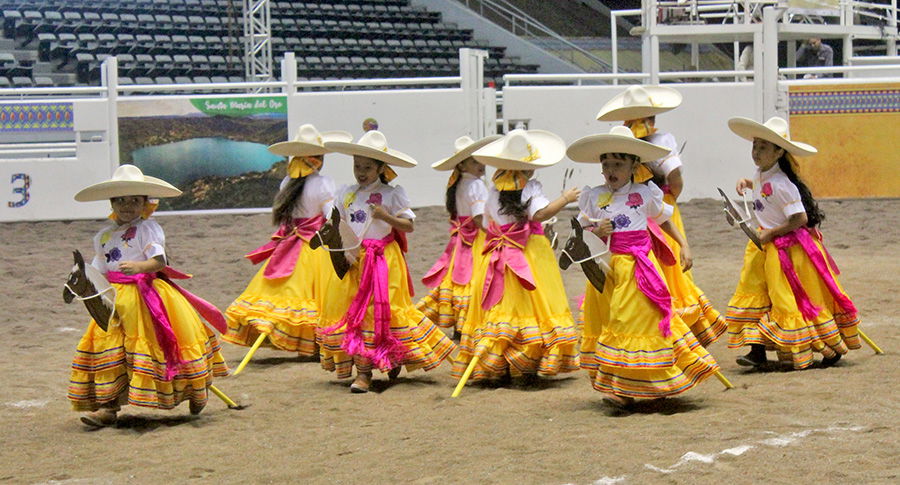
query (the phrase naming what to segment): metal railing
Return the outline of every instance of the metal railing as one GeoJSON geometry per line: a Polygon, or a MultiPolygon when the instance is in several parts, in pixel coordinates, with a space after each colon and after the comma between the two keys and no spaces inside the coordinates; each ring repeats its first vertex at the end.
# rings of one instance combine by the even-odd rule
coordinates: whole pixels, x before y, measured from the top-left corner
{"type": "Polygon", "coordinates": [[[482,16],[491,20],[512,33],[523,38],[534,37],[548,37],[560,42],[567,49],[557,51],[557,55],[574,64],[578,65],[575,54],[576,52],[588,60],[595,64],[596,70],[610,72],[612,67],[608,62],[570,41],[510,3],[504,0],[457,0],[472,10],[477,12],[482,16]]]}

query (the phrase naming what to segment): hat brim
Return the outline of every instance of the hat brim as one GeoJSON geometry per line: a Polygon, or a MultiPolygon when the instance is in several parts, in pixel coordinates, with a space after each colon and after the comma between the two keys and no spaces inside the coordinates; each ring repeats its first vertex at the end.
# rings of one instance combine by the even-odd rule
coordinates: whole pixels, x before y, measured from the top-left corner
{"type": "Polygon", "coordinates": [[[347,142],[352,141],[352,136],[349,132],[341,131],[331,131],[319,133],[323,140],[322,145],[297,141],[288,141],[276,143],[268,147],[269,151],[276,155],[288,157],[293,156],[311,156],[324,155],[330,151],[323,146],[327,141],[343,141],[347,142]]]}
{"type": "Polygon", "coordinates": [[[477,161],[495,168],[507,170],[532,170],[552,166],[560,162],[565,156],[565,142],[558,136],[551,132],[543,130],[527,130],[528,136],[532,144],[538,147],[539,157],[532,161],[525,161],[505,157],[501,155],[505,145],[502,137],[475,151],[472,155],[477,161]]]}
{"type": "Polygon", "coordinates": [[[434,163],[430,166],[435,170],[444,171],[451,170],[457,165],[470,156],[476,151],[482,147],[503,137],[500,135],[491,135],[480,140],[474,142],[462,150],[443,160],[434,163]]]}
{"type": "Polygon", "coordinates": [[[770,142],[784,149],[789,153],[796,156],[809,156],[814,155],[818,152],[816,148],[807,144],[790,140],[783,137],[765,125],[748,118],[740,117],[735,117],[728,120],[728,125],[732,132],[744,139],[751,141],[755,138],[759,138],[770,142]]]}
{"type": "Polygon", "coordinates": [[[615,134],[598,134],[582,137],[571,144],[565,153],[572,161],[582,163],[600,163],[600,155],[607,153],[627,153],[639,157],[641,161],[648,161],[657,160],[669,154],[671,149],[634,138],[615,134]]]}
{"type": "Polygon", "coordinates": [[[92,185],[78,192],[74,197],[75,201],[84,202],[107,200],[114,197],[133,196],[146,196],[152,198],[159,198],[176,197],[182,194],[181,190],[162,180],[154,177],[144,176],[145,181],[131,181],[111,180],[92,185]]]}
{"type": "Polygon", "coordinates": [[[683,97],[677,90],[659,86],[647,86],[642,87],[654,101],[656,105],[636,106],[625,106],[625,92],[620,93],[606,103],[597,115],[598,121],[625,121],[644,118],[664,113],[675,109],[682,103],[683,97]]]}
{"type": "Polygon", "coordinates": [[[388,165],[406,168],[416,167],[417,163],[413,158],[401,152],[390,149],[383,151],[364,145],[346,142],[325,142],[325,148],[332,152],[353,156],[362,156],[380,161],[388,165]]]}

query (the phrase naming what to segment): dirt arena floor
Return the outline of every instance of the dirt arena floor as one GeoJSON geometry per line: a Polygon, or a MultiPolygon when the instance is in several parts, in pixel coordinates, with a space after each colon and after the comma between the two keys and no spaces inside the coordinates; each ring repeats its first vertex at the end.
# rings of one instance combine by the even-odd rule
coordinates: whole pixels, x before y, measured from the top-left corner
{"type": "MultiPolygon", "coordinates": [[[[0,271],[5,342],[0,363],[0,483],[420,483],[633,484],[656,483],[900,483],[898,431],[900,367],[899,297],[900,200],[824,201],[826,242],[843,272],[842,283],[861,311],[862,327],[887,353],[877,357],[868,346],[850,353],[835,368],[790,372],[753,372],[734,364],[736,353],[721,340],[710,349],[736,388],[727,392],[714,378],[676,399],[641,404],[631,413],[616,413],[603,404],[583,371],[544,381],[533,387],[467,387],[459,399],[449,398],[455,382],[449,375],[449,363],[432,372],[405,373],[389,388],[385,376],[376,376],[375,393],[351,395],[348,381],[338,381],[314,362],[303,362],[286,353],[263,349],[240,376],[217,380],[216,385],[247,408],[231,411],[213,397],[201,416],[190,417],[186,404],[168,413],[126,406],[119,427],[88,431],[65,399],[70,361],[88,317],[81,304],[64,305],[60,296],[74,248],[91,254],[90,239],[101,223],[93,221],[0,224],[3,261],[0,271]]],[[[174,266],[197,276],[184,286],[224,309],[257,270],[241,256],[266,241],[271,230],[267,215],[161,217],[174,266]]],[[[695,278],[721,312],[737,282],[745,237],[725,224],[718,202],[705,200],[684,204],[682,209],[695,255],[695,278]]],[[[441,207],[419,209],[409,264],[416,281],[443,249],[447,232],[441,207]]],[[[584,277],[577,268],[563,273],[571,302],[583,291],[584,277]]],[[[224,354],[234,367],[247,349],[224,343],[224,354]]],[[[569,233],[562,221],[558,227],[564,237],[569,233]]]]}

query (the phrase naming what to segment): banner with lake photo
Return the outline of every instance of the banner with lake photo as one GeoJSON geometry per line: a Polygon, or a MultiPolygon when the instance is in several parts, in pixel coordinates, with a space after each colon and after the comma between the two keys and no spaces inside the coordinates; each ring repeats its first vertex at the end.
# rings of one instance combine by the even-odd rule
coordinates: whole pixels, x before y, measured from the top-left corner
{"type": "Polygon", "coordinates": [[[284,158],[268,153],[267,146],[287,139],[287,105],[285,96],[260,95],[254,96],[228,96],[190,97],[148,100],[122,100],[118,102],[120,164],[133,163],[147,175],[164,179],[185,192],[180,197],[161,200],[160,210],[178,210],[256,208],[270,207],[283,175],[284,158]]]}

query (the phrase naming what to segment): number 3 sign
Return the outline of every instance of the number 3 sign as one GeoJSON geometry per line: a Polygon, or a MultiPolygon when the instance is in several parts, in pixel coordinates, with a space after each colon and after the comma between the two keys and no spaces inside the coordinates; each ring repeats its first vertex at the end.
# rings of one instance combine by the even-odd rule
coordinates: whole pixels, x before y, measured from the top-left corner
{"type": "Polygon", "coordinates": [[[16,201],[8,201],[8,207],[13,208],[18,208],[27,204],[30,198],[29,190],[31,181],[29,175],[24,173],[15,173],[17,174],[12,174],[10,183],[14,185],[12,191],[14,194],[18,194],[20,198],[16,201]],[[15,186],[15,184],[21,180],[21,186],[15,186]]]}

